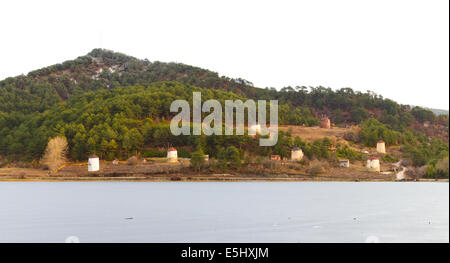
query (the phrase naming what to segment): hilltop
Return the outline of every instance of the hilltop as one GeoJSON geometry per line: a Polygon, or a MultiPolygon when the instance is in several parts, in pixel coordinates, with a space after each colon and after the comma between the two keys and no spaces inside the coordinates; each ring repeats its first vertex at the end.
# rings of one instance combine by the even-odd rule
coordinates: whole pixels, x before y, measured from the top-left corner
{"type": "Polygon", "coordinates": [[[242,89],[250,92],[251,87],[243,80],[235,80],[224,77],[219,77],[217,73],[195,67],[177,63],[150,62],[146,60],[140,60],[130,56],[106,50],[95,49],[88,54],[69,61],[32,71],[25,76],[10,77],[0,82],[0,111],[7,112],[12,112],[16,111],[26,113],[45,111],[61,101],[65,101],[72,96],[86,92],[112,88],[120,86],[144,85],[159,81],[175,81],[186,84],[232,92],[243,95],[242,89]]]}

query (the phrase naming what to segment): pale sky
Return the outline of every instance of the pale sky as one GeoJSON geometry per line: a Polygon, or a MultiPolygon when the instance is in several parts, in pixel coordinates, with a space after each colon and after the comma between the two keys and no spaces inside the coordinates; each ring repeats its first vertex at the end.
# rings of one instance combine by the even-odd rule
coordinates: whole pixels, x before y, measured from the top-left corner
{"type": "Polygon", "coordinates": [[[156,1],[42,1],[1,0],[0,5],[0,79],[27,73],[32,70],[58,63],[84,55],[94,48],[101,47],[152,61],[179,62],[205,68],[233,78],[241,77],[252,82],[258,87],[309,86],[326,86],[335,89],[347,87],[362,91],[370,90],[404,104],[410,104],[445,109],[449,109],[449,0],[366,0],[254,1],[232,0],[176,1],[172,0],[156,1]]]}

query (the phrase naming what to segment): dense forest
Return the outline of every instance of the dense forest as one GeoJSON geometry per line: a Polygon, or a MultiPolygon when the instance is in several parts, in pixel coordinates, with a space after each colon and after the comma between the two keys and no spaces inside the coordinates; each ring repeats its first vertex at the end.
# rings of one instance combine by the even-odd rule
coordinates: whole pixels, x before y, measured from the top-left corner
{"type": "MultiPolygon", "coordinates": [[[[435,162],[448,155],[448,115],[437,115],[427,109],[402,105],[369,91],[361,92],[346,88],[335,90],[323,87],[285,87],[280,90],[254,87],[252,83],[243,79],[233,79],[221,76],[214,72],[195,67],[177,63],[152,62],[97,48],[85,56],[31,72],[25,76],[11,77],[0,82],[0,155],[20,157],[27,160],[39,159],[49,139],[57,135],[63,135],[68,139],[71,159],[82,160],[90,153],[96,153],[107,159],[118,157],[123,158],[141,151],[149,156],[163,154],[154,149],[170,146],[196,147],[201,144],[202,150],[213,156],[219,155],[222,148],[231,146],[258,155],[278,154],[286,156],[288,147],[301,146],[310,158],[330,158],[326,152],[329,143],[325,141],[307,143],[298,138],[290,138],[289,134],[281,133],[279,143],[273,147],[261,149],[257,145],[257,138],[230,136],[183,136],[177,137],[170,134],[168,121],[172,116],[169,110],[171,102],[176,99],[192,100],[192,91],[201,91],[203,100],[213,98],[222,102],[227,99],[246,99],[279,100],[279,124],[313,126],[318,125],[320,117],[326,114],[336,126],[360,125],[361,129],[360,135],[349,139],[372,148],[378,139],[384,139],[388,145],[404,145],[404,149],[418,165],[435,162]]],[[[359,155],[346,148],[339,148],[336,154],[358,159],[359,155]]],[[[180,155],[190,155],[188,150],[180,155]]]]}

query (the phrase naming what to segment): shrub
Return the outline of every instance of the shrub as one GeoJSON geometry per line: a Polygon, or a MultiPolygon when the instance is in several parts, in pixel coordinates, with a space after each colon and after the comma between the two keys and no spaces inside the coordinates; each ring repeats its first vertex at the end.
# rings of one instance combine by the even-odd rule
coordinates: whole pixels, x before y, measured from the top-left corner
{"type": "Polygon", "coordinates": [[[358,143],[360,140],[359,132],[353,131],[349,132],[345,132],[343,138],[348,141],[356,143],[358,143]]]}
{"type": "Polygon", "coordinates": [[[338,158],[337,154],[329,154],[328,159],[327,157],[327,161],[330,163],[334,163],[335,164],[339,162],[339,158],[338,158]]]}
{"type": "Polygon", "coordinates": [[[204,166],[205,162],[204,155],[203,151],[200,150],[193,153],[190,161],[191,163],[192,168],[198,171],[204,166]]]}
{"type": "Polygon", "coordinates": [[[214,169],[218,168],[219,164],[217,160],[215,159],[210,158],[207,164],[208,167],[214,170],[214,169]]]}
{"type": "Polygon", "coordinates": [[[409,159],[405,159],[403,161],[402,159],[401,165],[403,166],[408,166],[406,167],[411,166],[413,165],[413,161],[409,159]]]}
{"type": "Polygon", "coordinates": [[[279,161],[271,160],[267,160],[263,161],[263,167],[266,169],[275,170],[279,170],[281,167],[281,165],[279,161]]]}
{"type": "Polygon", "coordinates": [[[4,161],[3,159],[0,163],[0,168],[6,167],[9,163],[9,162],[6,158],[4,161]]]}
{"type": "Polygon", "coordinates": [[[241,167],[242,163],[241,162],[241,155],[239,151],[236,147],[232,146],[231,146],[227,148],[227,158],[230,163],[230,164],[232,167],[237,169],[241,167]]]}
{"type": "Polygon", "coordinates": [[[177,153],[178,155],[178,157],[183,158],[191,158],[191,153],[186,150],[182,148],[180,148],[177,153]]]}
{"type": "Polygon", "coordinates": [[[127,164],[130,165],[134,166],[138,164],[138,160],[136,156],[134,156],[130,157],[127,161],[127,164]]]}
{"type": "Polygon", "coordinates": [[[264,157],[258,156],[256,159],[255,163],[258,165],[264,164],[263,163],[264,159],[262,158],[264,157]]]}
{"type": "Polygon", "coordinates": [[[385,162],[389,162],[391,163],[398,162],[398,158],[390,156],[388,153],[387,155],[383,156],[382,160],[385,162]]]}
{"type": "Polygon", "coordinates": [[[167,152],[165,151],[160,151],[152,149],[148,149],[150,150],[147,150],[141,155],[145,158],[161,157],[165,157],[167,156],[167,152]]]}
{"type": "Polygon", "coordinates": [[[327,164],[317,161],[313,161],[308,170],[308,173],[313,176],[314,176],[326,173],[327,164]]]}
{"type": "Polygon", "coordinates": [[[301,170],[302,165],[301,164],[297,162],[292,162],[294,163],[289,163],[288,166],[289,169],[294,170],[301,170]]]}
{"type": "Polygon", "coordinates": [[[359,153],[352,149],[347,146],[343,146],[345,147],[339,147],[337,148],[336,153],[337,157],[348,159],[352,161],[357,160],[362,160],[363,158],[363,154],[359,153]]]}
{"type": "Polygon", "coordinates": [[[251,160],[250,156],[246,155],[244,158],[244,165],[247,166],[251,164],[251,160]]]}
{"type": "Polygon", "coordinates": [[[427,171],[425,167],[410,167],[405,173],[408,177],[415,180],[420,178],[424,176],[424,174],[425,176],[427,171]]]}
{"type": "Polygon", "coordinates": [[[436,173],[441,177],[448,178],[449,176],[449,157],[446,157],[446,158],[439,160],[436,165],[436,173]]]}
{"type": "Polygon", "coordinates": [[[425,176],[427,178],[435,178],[436,174],[436,170],[434,166],[432,165],[428,165],[426,169],[425,176]]]}

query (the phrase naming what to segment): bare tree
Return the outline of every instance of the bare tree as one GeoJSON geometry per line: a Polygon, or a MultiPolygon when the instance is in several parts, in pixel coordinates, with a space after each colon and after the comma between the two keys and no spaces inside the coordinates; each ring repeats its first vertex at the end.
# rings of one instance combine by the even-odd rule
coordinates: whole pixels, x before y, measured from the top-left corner
{"type": "Polygon", "coordinates": [[[51,173],[56,172],[61,165],[63,165],[66,160],[66,156],[68,149],[68,144],[66,138],[61,136],[56,136],[58,137],[53,138],[49,141],[44,154],[43,159],[42,158],[43,163],[47,165],[51,173]]]}

